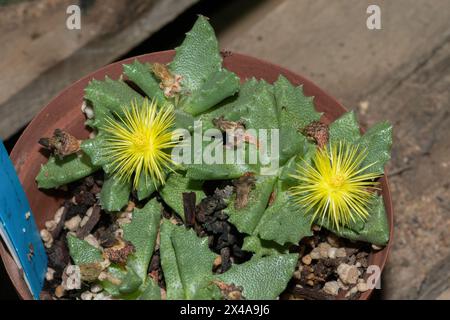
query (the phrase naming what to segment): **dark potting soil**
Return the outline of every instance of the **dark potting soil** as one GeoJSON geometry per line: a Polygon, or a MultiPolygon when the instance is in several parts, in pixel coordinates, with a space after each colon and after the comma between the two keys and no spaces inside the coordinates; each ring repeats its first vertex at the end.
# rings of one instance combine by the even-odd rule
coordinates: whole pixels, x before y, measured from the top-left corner
{"type": "MultiPolygon", "coordinates": [[[[119,221],[125,219],[123,215],[115,215],[102,211],[98,203],[98,197],[103,184],[103,173],[99,172],[80,181],[68,185],[65,191],[67,200],[63,202],[63,210],[60,221],[49,230],[54,241],[46,249],[49,260],[49,268],[55,272],[47,275],[41,299],[83,299],[82,294],[90,290],[89,284],[81,282],[81,289],[63,290],[62,285],[65,269],[71,262],[66,240],[68,231],[64,224],[78,215],[86,223],[72,231],[78,238],[83,239],[87,236],[92,237],[108,253],[121,242],[119,221]],[[85,214],[90,211],[88,218],[85,214]]],[[[351,286],[340,283],[342,289],[337,296],[323,290],[326,282],[339,282],[338,268],[340,264],[356,265],[360,279],[364,278],[368,264],[368,256],[372,249],[369,244],[355,243],[339,238],[322,229],[314,228],[314,236],[302,239],[299,244],[291,246],[290,251],[300,253],[300,258],[294,275],[285,291],[280,295],[280,299],[335,299],[339,297],[357,299],[360,293],[354,289],[345,297],[351,286]],[[345,250],[345,256],[331,257],[324,256],[317,259],[309,259],[304,256],[312,256],[322,249],[330,247],[330,243],[334,246],[345,250]]],[[[163,203],[162,216],[179,225],[184,224],[195,231],[199,237],[208,237],[209,248],[219,256],[214,265],[214,273],[224,273],[234,264],[239,264],[251,259],[252,253],[242,250],[244,236],[228,221],[228,217],[223,211],[226,207],[225,199],[236,191],[236,183],[227,179],[226,181],[205,182],[204,189],[206,195],[198,205],[195,193],[182,193],[186,221],[185,223],[164,203],[158,194],[154,195],[163,203]]],[[[157,244],[148,269],[148,274],[157,281],[163,293],[166,287],[160,261],[159,242],[157,244]]],[[[131,211],[135,206],[140,207],[144,205],[132,194],[127,210],[131,211]]],[[[134,248],[131,244],[125,244],[128,249],[122,259],[132,252],[134,248]]]]}

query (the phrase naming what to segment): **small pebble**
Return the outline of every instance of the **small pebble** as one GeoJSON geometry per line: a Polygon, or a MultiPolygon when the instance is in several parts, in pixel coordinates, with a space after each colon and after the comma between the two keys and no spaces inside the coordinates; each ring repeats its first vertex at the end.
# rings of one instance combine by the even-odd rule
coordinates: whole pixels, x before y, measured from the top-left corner
{"type": "Polygon", "coordinates": [[[95,294],[99,293],[99,292],[103,291],[103,289],[101,285],[97,284],[96,284],[92,286],[91,285],[90,291],[95,294]]]}
{"type": "Polygon", "coordinates": [[[119,226],[123,226],[123,225],[131,223],[132,219],[132,212],[127,212],[125,211],[120,213],[117,220],[116,221],[119,226]]]}
{"type": "Polygon", "coordinates": [[[340,279],[341,279],[344,284],[356,284],[359,276],[359,272],[356,266],[350,265],[343,263],[338,266],[337,271],[338,274],[340,279]]]}
{"type": "Polygon", "coordinates": [[[83,240],[87,242],[96,248],[100,249],[101,247],[99,242],[96,237],[91,234],[90,234],[83,239],[83,240]]]}
{"type": "Polygon", "coordinates": [[[46,248],[50,248],[52,246],[53,242],[53,238],[50,232],[46,229],[42,229],[40,232],[40,236],[41,236],[43,243],[44,241],[44,245],[46,248]]]}
{"type": "Polygon", "coordinates": [[[89,207],[91,208],[87,208],[89,209],[87,210],[85,215],[88,217],[90,217],[92,215],[94,208],[95,207],[89,207]]]}
{"type": "Polygon", "coordinates": [[[101,292],[95,296],[94,299],[95,300],[112,300],[112,297],[111,296],[106,294],[102,292],[101,292]]]}
{"type": "Polygon", "coordinates": [[[49,231],[45,229],[43,229],[40,231],[40,235],[43,241],[46,242],[50,241],[52,238],[52,237],[49,231]]]}
{"type": "Polygon", "coordinates": [[[327,236],[327,241],[331,246],[336,248],[340,247],[340,242],[341,242],[339,238],[335,235],[333,234],[331,234],[327,236]]]}
{"type": "Polygon", "coordinates": [[[358,292],[357,286],[352,287],[346,294],[345,297],[348,298],[352,296],[358,292]]]}
{"type": "Polygon", "coordinates": [[[45,227],[48,231],[52,232],[56,228],[57,224],[54,220],[50,220],[45,222],[45,227]]]}
{"type": "Polygon", "coordinates": [[[48,249],[50,249],[52,247],[53,243],[53,238],[51,241],[47,242],[44,243],[44,247],[48,249]]]}
{"type": "Polygon", "coordinates": [[[46,280],[50,282],[51,281],[54,279],[55,270],[49,267],[47,269],[46,277],[45,275],[46,280]]]}
{"type": "Polygon", "coordinates": [[[60,286],[56,287],[55,292],[55,296],[58,298],[62,298],[64,296],[65,292],[65,290],[63,286],[62,285],[58,285],[60,286]]]}
{"type": "Polygon", "coordinates": [[[78,215],[75,216],[69,220],[65,222],[65,228],[72,232],[76,231],[79,227],[81,222],[81,217],[78,215]]]}
{"type": "Polygon", "coordinates": [[[84,216],[81,221],[79,226],[80,228],[84,227],[89,220],[90,217],[86,216],[84,216]]]}
{"type": "Polygon", "coordinates": [[[339,278],[337,281],[337,282],[340,288],[344,290],[348,290],[349,288],[348,286],[343,283],[339,278]]]}
{"type": "Polygon", "coordinates": [[[338,295],[338,294],[340,287],[337,281],[328,281],[330,282],[326,282],[323,288],[323,291],[329,294],[334,296],[338,295]]]}
{"type": "Polygon", "coordinates": [[[333,247],[332,247],[328,249],[328,258],[333,259],[337,258],[336,257],[336,255],[337,249],[333,247]]]}
{"type": "Polygon", "coordinates": [[[117,229],[114,233],[114,235],[118,238],[123,238],[124,234],[123,230],[124,229],[121,228],[117,229]]]}
{"type": "Polygon", "coordinates": [[[27,213],[26,211],[25,217],[27,221],[31,216],[31,213],[29,211],[27,213]]]}
{"type": "Polygon", "coordinates": [[[360,292],[364,292],[368,290],[368,286],[365,282],[361,282],[357,284],[357,290],[360,292]]]}
{"type": "Polygon", "coordinates": [[[57,223],[59,223],[64,212],[65,208],[64,206],[62,207],[60,207],[56,212],[54,216],[54,221],[57,223]]]}
{"type": "Polygon", "coordinates": [[[372,244],[372,249],[378,251],[383,249],[383,247],[375,245],[376,244],[372,244]]]}
{"type": "Polygon", "coordinates": [[[346,251],[345,248],[338,248],[336,251],[336,257],[338,258],[342,258],[346,257],[347,253],[346,255],[346,251]]]}
{"type": "Polygon", "coordinates": [[[314,285],[314,281],[312,280],[308,280],[307,283],[309,286],[313,287],[314,285]]]}
{"type": "Polygon", "coordinates": [[[93,300],[94,296],[95,296],[92,292],[88,291],[86,291],[82,293],[80,297],[81,297],[81,300],[93,300]]]}
{"type": "Polygon", "coordinates": [[[320,253],[319,248],[315,248],[310,252],[309,256],[310,254],[310,256],[313,260],[317,260],[321,258],[321,257],[320,253]]]}
{"type": "Polygon", "coordinates": [[[319,255],[320,253],[321,258],[328,258],[328,250],[332,247],[327,243],[323,242],[318,245],[319,251],[319,255]]]}
{"type": "Polygon", "coordinates": [[[85,114],[88,119],[92,119],[94,117],[94,113],[93,108],[87,105],[86,101],[83,101],[81,108],[82,112],[85,114]]]}
{"type": "Polygon", "coordinates": [[[312,259],[311,255],[306,255],[302,257],[302,262],[306,265],[310,265],[312,261],[312,259]]]}
{"type": "Polygon", "coordinates": [[[81,272],[79,267],[75,265],[68,265],[65,269],[63,275],[63,282],[62,284],[65,290],[71,290],[80,289],[81,287],[81,272]]]}
{"type": "Polygon", "coordinates": [[[307,280],[314,280],[315,278],[315,277],[314,273],[309,273],[306,277],[307,280]]]}
{"type": "Polygon", "coordinates": [[[133,201],[129,201],[128,205],[125,211],[127,212],[131,212],[133,211],[135,207],[135,203],[133,201]]]}
{"type": "Polygon", "coordinates": [[[301,271],[297,270],[295,271],[294,271],[293,275],[294,279],[299,280],[300,280],[302,276],[301,275],[301,271]]]}

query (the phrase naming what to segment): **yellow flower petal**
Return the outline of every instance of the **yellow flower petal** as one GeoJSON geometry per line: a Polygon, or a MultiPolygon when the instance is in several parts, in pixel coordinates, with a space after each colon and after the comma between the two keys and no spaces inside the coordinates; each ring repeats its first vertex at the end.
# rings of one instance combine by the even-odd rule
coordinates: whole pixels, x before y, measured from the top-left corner
{"type": "Polygon", "coordinates": [[[159,110],[155,102],[150,102],[145,98],[142,105],[138,105],[132,101],[130,108],[123,108],[123,116],[117,115],[113,118],[111,117],[106,120],[107,125],[102,129],[108,134],[104,149],[105,156],[109,158],[112,164],[114,173],[121,179],[129,181],[133,178],[133,184],[135,188],[138,186],[142,172],[146,179],[149,175],[155,184],[158,182],[164,185],[164,173],[165,169],[171,169],[172,160],[169,152],[178,142],[172,140],[173,133],[172,129],[175,122],[175,117],[172,105],[159,110]]]}
{"type": "Polygon", "coordinates": [[[367,208],[377,184],[374,180],[381,176],[373,173],[362,173],[373,164],[360,168],[368,153],[364,150],[360,150],[358,146],[343,143],[339,143],[319,149],[314,156],[311,164],[305,161],[298,166],[297,173],[293,177],[299,182],[289,190],[297,203],[303,207],[313,220],[317,218],[332,224],[338,229],[342,226],[347,226],[352,222],[359,220],[366,221],[369,214],[367,208]]]}

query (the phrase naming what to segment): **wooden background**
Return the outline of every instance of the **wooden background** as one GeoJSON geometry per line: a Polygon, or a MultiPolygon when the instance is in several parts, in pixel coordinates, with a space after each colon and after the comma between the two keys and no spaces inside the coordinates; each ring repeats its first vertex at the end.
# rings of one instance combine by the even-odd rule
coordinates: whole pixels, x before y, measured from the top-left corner
{"type": "Polygon", "coordinates": [[[90,71],[119,58],[172,47],[178,44],[199,13],[207,15],[216,29],[223,48],[249,54],[284,66],[309,78],[334,96],[348,108],[356,111],[362,124],[369,127],[378,121],[389,120],[394,126],[394,145],[392,159],[388,166],[395,210],[395,238],[387,269],[383,276],[381,297],[387,299],[450,298],[450,66],[450,0],[343,0],[339,1],[313,0],[219,1],[163,0],[107,1],[83,1],[85,15],[81,31],[69,32],[65,28],[65,9],[71,1],[59,0],[35,0],[0,8],[0,40],[3,46],[0,52],[0,136],[7,139],[27,123],[38,110],[63,88],[90,71]],[[368,30],[366,26],[368,4],[378,4],[381,8],[382,30],[368,30]]]}

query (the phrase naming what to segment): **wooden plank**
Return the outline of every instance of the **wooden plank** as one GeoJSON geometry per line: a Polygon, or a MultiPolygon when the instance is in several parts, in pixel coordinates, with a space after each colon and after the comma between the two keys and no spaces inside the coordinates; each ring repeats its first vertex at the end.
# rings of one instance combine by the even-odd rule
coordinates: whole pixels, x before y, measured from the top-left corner
{"type": "Polygon", "coordinates": [[[43,0],[31,2],[24,2],[14,5],[0,7],[0,14],[3,18],[0,22],[0,41],[5,44],[0,53],[0,68],[2,75],[0,82],[0,137],[5,139],[28,122],[49,100],[63,88],[84,75],[116,59],[173,19],[197,0],[141,0],[129,1],[121,0],[99,1],[83,1],[86,5],[81,16],[82,21],[81,30],[67,30],[66,25],[66,8],[74,1],[66,0],[43,0]]]}
{"type": "Polygon", "coordinates": [[[252,24],[239,27],[231,27],[219,34],[222,47],[230,50],[249,54],[289,68],[310,78],[336,97],[348,107],[355,108],[365,93],[375,90],[386,81],[386,76],[395,76],[392,71],[402,69],[402,75],[407,74],[413,70],[416,65],[410,61],[418,61],[428,56],[433,49],[449,34],[450,8],[450,0],[433,0],[432,5],[426,0],[411,1],[407,0],[389,1],[353,0],[339,1],[317,0],[275,0],[264,2],[269,9],[269,13],[260,8],[262,14],[252,17],[252,24]],[[366,10],[369,4],[379,4],[381,8],[382,30],[368,30],[366,26],[366,10]]]}
{"type": "MultiPolygon", "coordinates": [[[[250,54],[284,66],[308,77],[339,99],[348,108],[357,110],[361,123],[371,126],[378,121],[388,119],[394,126],[394,140],[393,157],[388,167],[392,173],[391,186],[395,210],[395,230],[394,245],[383,281],[383,298],[410,299],[436,292],[430,277],[441,260],[450,255],[450,239],[447,234],[450,229],[450,162],[449,158],[450,142],[450,91],[450,0],[421,1],[371,1],[350,0],[342,1],[312,0],[285,0],[281,1],[269,1],[265,4],[270,10],[258,9],[259,13],[250,14],[251,24],[239,22],[224,30],[220,35],[224,47],[231,50],[250,54]],[[382,17],[382,30],[372,31],[366,28],[366,7],[372,3],[380,4],[382,17]]],[[[444,291],[439,297],[446,297],[444,291]]]]}
{"type": "Polygon", "coordinates": [[[450,239],[449,235],[450,225],[450,160],[449,156],[450,144],[450,76],[450,38],[446,38],[433,52],[425,62],[417,64],[414,72],[397,79],[390,79],[375,92],[366,95],[367,107],[362,118],[369,124],[388,118],[394,125],[394,142],[393,157],[388,168],[401,173],[391,177],[391,186],[396,212],[395,244],[390,259],[389,267],[385,275],[386,290],[384,295],[388,298],[416,299],[420,290],[427,291],[427,286],[433,284],[425,279],[434,273],[434,266],[445,257],[450,257],[450,239]]]}
{"type": "Polygon", "coordinates": [[[443,300],[450,300],[450,256],[446,256],[444,260],[435,265],[427,275],[419,290],[419,294],[418,298],[422,300],[432,300],[436,299],[443,300]]]}

